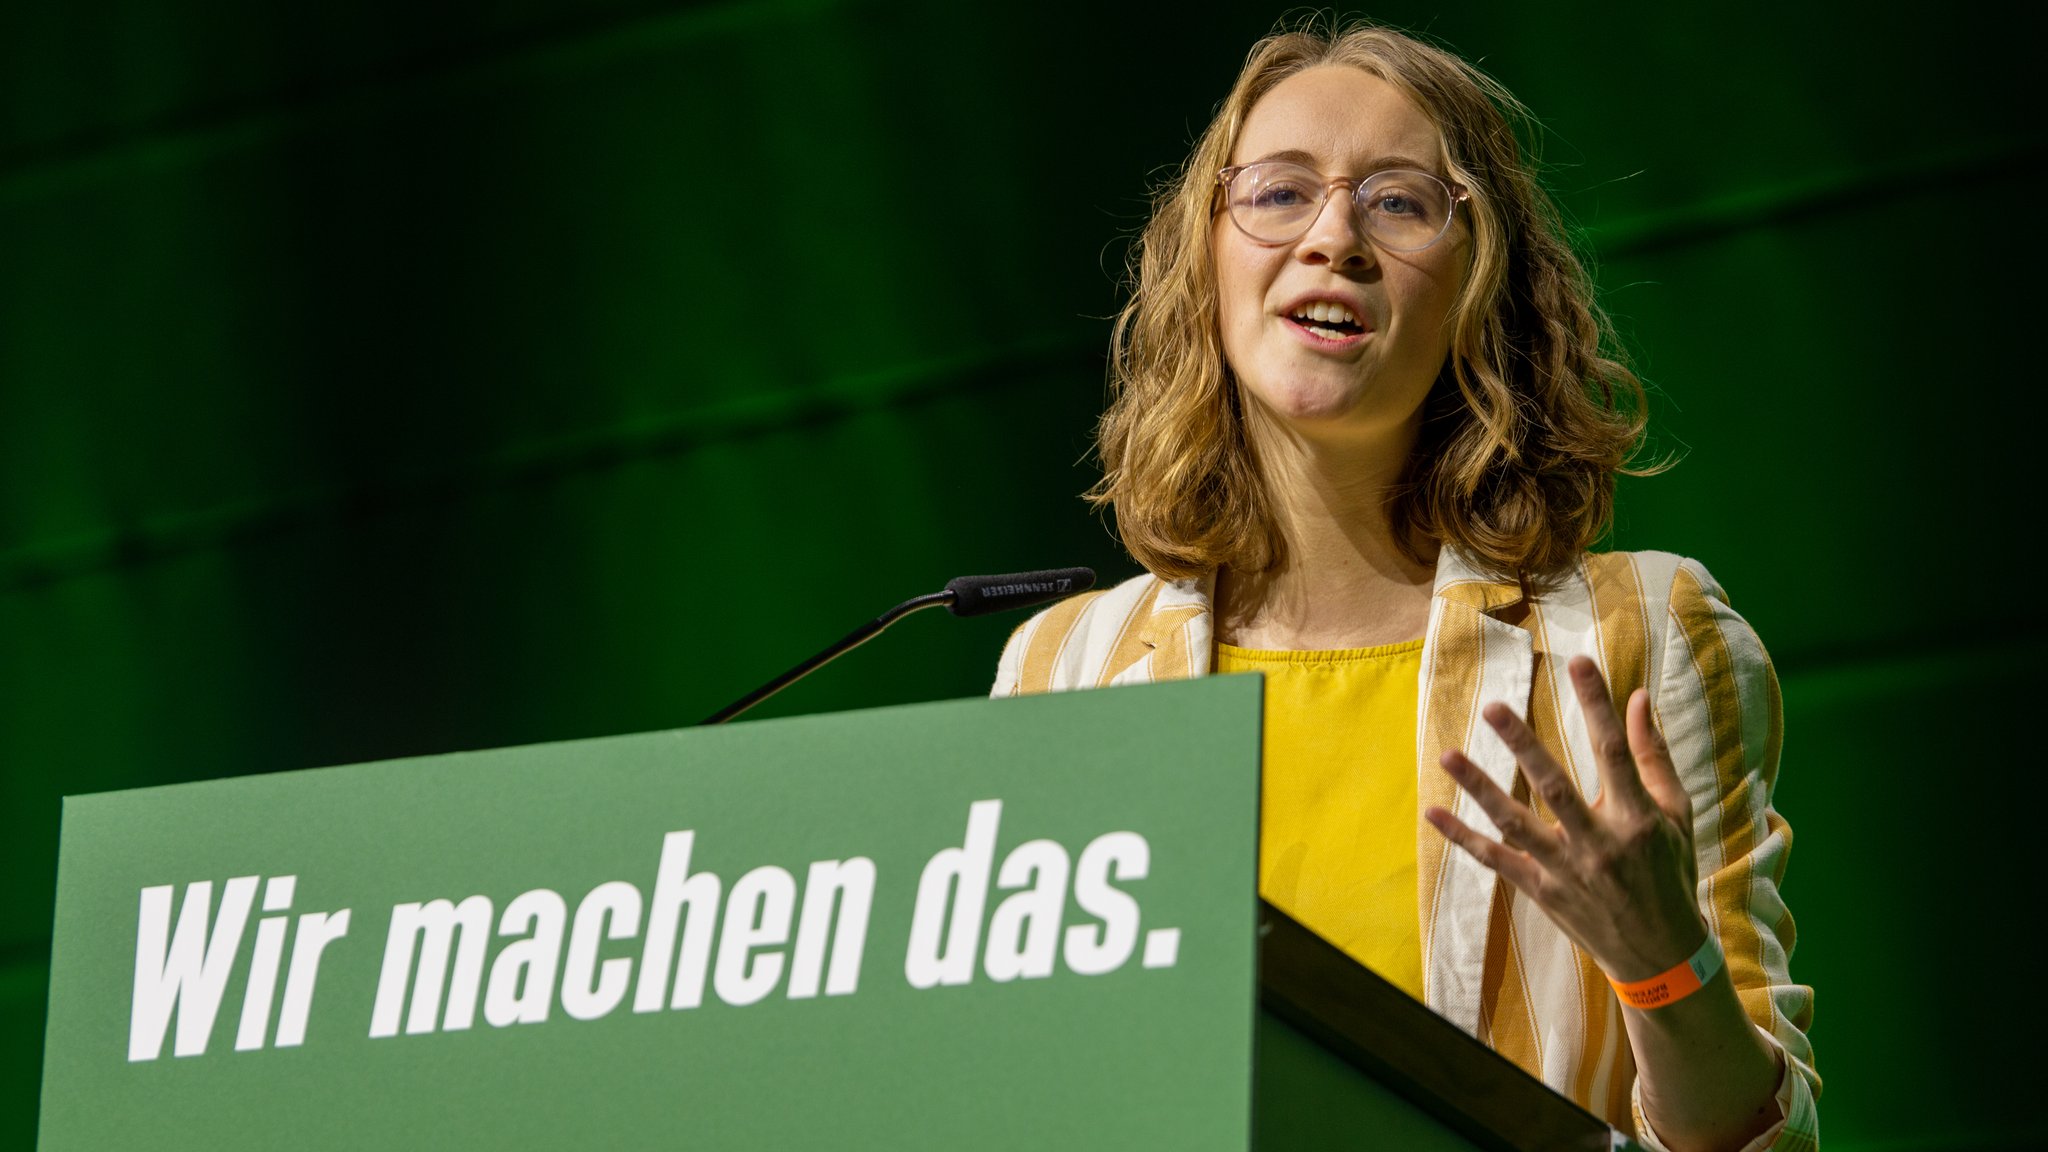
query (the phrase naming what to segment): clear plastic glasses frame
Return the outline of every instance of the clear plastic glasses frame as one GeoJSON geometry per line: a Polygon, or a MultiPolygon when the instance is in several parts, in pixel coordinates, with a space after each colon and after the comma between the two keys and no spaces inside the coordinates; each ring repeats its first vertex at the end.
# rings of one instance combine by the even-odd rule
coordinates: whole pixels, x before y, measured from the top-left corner
{"type": "Polygon", "coordinates": [[[1388,169],[1360,178],[1329,178],[1305,166],[1280,160],[1228,167],[1217,173],[1224,206],[1238,230],[1259,243],[1276,245],[1294,242],[1306,234],[1319,216],[1332,190],[1341,186],[1350,189],[1354,214],[1373,243],[1389,251],[1410,252],[1429,248],[1447,232],[1458,203],[1469,201],[1471,192],[1463,186],[1450,184],[1430,173],[1413,169],[1388,169]]]}

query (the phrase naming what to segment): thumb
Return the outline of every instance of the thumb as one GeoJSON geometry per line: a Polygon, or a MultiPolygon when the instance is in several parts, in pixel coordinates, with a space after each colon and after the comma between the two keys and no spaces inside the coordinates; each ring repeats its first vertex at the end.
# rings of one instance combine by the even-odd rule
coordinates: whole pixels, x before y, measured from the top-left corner
{"type": "Polygon", "coordinates": [[[1667,745],[1652,718],[1649,692],[1639,687],[1630,696],[1625,710],[1628,741],[1645,788],[1662,811],[1678,820],[1690,831],[1692,813],[1690,797],[1678,775],[1667,745]]]}

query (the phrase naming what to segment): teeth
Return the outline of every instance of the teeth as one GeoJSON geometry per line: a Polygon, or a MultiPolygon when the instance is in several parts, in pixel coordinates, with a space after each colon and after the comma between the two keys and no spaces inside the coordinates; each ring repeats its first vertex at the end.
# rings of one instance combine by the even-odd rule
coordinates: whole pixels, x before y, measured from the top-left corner
{"type": "Polygon", "coordinates": [[[1326,322],[1348,322],[1354,324],[1359,323],[1355,315],[1346,307],[1340,304],[1328,301],[1316,301],[1307,305],[1296,313],[1298,318],[1326,322]]]}

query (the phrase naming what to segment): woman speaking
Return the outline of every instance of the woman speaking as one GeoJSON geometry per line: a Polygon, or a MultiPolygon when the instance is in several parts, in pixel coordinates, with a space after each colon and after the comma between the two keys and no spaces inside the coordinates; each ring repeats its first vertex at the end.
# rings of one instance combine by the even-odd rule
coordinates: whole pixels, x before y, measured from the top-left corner
{"type": "Polygon", "coordinates": [[[1589,280],[1516,142],[1514,98],[1463,60],[1382,27],[1280,32],[1260,42],[1185,166],[1159,196],[1133,263],[1133,292],[1114,329],[1111,403],[1098,429],[1104,476],[1089,497],[1113,509],[1119,537],[1148,574],[1042,612],[1017,631],[1001,657],[997,696],[1257,670],[1267,679],[1259,891],[1268,900],[1614,1126],[1670,1151],[1816,1148],[1818,1082],[1807,1037],[1812,995],[1786,971],[1794,925],[1778,893],[1791,835],[1770,804],[1779,751],[1779,690],[1765,650],[1700,563],[1665,553],[1590,553],[1643,431],[1642,385],[1617,357],[1589,280]]]}

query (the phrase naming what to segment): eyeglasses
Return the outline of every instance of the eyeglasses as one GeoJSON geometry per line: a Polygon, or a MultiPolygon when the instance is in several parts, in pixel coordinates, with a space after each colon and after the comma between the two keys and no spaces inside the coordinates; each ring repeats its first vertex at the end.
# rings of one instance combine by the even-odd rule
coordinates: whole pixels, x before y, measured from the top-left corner
{"type": "Polygon", "coordinates": [[[1457,203],[1470,200],[1470,192],[1462,186],[1450,185],[1430,173],[1407,169],[1388,169],[1360,179],[1329,179],[1312,169],[1294,163],[1271,161],[1225,168],[1217,175],[1232,222],[1246,235],[1265,245],[1291,243],[1305,235],[1318,217],[1332,188],[1351,187],[1354,209],[1366,235],[1380,248],[1401,252],[1419,251],[1435,243],[1447,230],[1457,203]]]}

